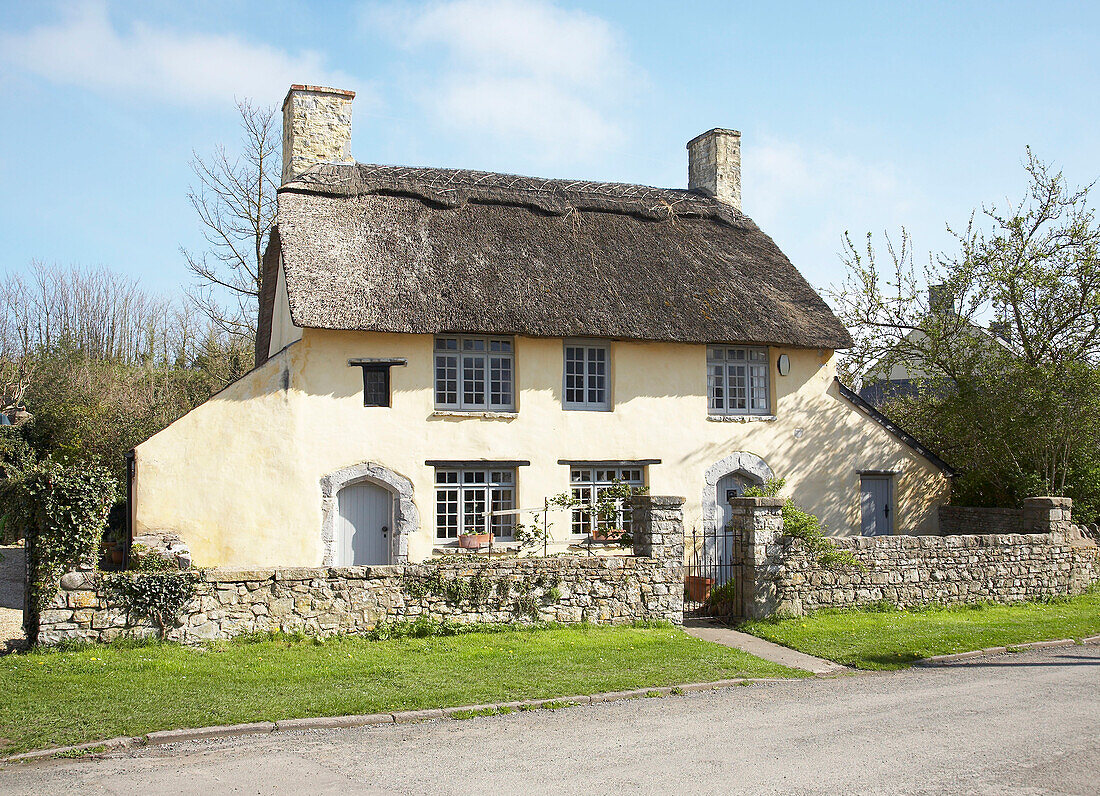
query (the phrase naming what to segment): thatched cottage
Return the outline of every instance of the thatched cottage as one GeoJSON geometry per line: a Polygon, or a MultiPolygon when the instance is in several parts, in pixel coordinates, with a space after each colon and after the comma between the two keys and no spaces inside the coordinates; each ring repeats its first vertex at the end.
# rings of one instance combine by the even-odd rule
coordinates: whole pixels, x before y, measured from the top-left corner
{"type": "MultiPolygon", "coordinates": [[[[134,533],[167,528],[184,537],[199,565],[320,565],[422,560],[468,531],[492,527],[499,542],[511,536],[513,515],[486,513],[543,506],[546,497],[568,492],[587,500],[618,481],[685,498],[686,528],[720,528],[728,497],[771,476],[786,478],[788,492],[838,534],[936,533],[936,506],[947,497],[949,468],[836,381],[835,351],[850,345],[849,334],[778,247],[740,209],[740,133],[715,128],[688,143],[688,189],[535,178],[461,170],[366,165],[350,158],[352,92],[294,85],[284,103],[284,167],[276,227],[266,251],[255,370],[135,449],[132,489],[134,533]]],[[[593,524],[582,510],[551,512],[555,546],[589,538],[593,524]]]]}

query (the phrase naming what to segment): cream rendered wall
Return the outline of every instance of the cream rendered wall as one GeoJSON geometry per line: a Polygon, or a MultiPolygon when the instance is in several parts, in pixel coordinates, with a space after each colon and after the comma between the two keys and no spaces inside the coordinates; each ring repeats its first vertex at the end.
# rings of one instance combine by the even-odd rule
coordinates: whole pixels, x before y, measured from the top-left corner
{"type": "MultiPolygon", "coordinates": [[[[947,499],[948,483],[937,469],[838,396],[834,382],[835,360],[831,351],[772,348],[771,374],[776,420],[744,423],[707,421],[705,346],[662,343],[616,342],[612,344],[612,413],[562,410],[562,339],[516,339],[517,414],[500,419],[434,413],[432,336],[305,330],[299,342],[137,448],[135,530],[175,529],[188,541],[199,565],[320,565],[322,561],[320,479],[333,471],[366,461],[377,462],[412,480],[421,530],[409,543],[411,561],[430,555],[434,536],[434,469],[424,464],[429,459],[531,460],[517,472],[519,506],[540,506],[544,497],[568,490],[568,467],[557,460],[662,459],[647,470],[651,493],[686,497],[686,529],[700,528],[705,469],[733,453],[747,451],[762,457],[787,483],[787,491],[838,534],[859,533],[859,470],[896,470],[898,533],[935,533],[935,505],[947,499]],[[392,408],[363,407],[361,370],[346,363],[357,357],[407,358],[408,366],[391,369],[392,408]],[[791,357],[791,375],[779,377],[774,362],[782,352],[791,357]]],[[[568,535],[568,515],[553,517],[557,535],[568,535]]]]}
{"type": "Polygon", "coordinates": [[[302,328],[294,325],[290,313],[289,301],[282,262],[280,257],[277,273],[276,292],[273,307],[268,355],[272,356],[286,346],[302,338],[302,328]]]}

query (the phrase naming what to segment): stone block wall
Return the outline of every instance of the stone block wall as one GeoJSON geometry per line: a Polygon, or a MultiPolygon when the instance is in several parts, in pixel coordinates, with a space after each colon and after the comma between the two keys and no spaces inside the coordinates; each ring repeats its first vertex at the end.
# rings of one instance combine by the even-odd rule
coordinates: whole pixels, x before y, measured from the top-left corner
{"type": "Polygon", "coordinates": [[[809,557],[801,540],[785,540],[776,552],[774,578],[777,611],[798,615],[817,609],[858,607],[884,601],[899,607],[911,607],[931,603],[960,604],[984,601],[1013,602],[1079,594],[1099,577],[1094,548],[1071,545],[1063,534],[1046,534],[996,534],[937,537],[886,536],[835,540],[840,549],[849,551],[865,568],[834,571],[821,568],[809,557]]]}
{"type": "Polygon", "coordinates": [[[283,157],[282,180],[284,184],[319,163],[354,163],[350,153],[353,91],[295,84],[290,89],[283,103],[282,153],[283,157]]]}
{"type": "Polygon", "coordinates": [[[1052,529],[1044,533],[978,534],[939,536],[888,536],[833,539],[839,549],[848,551],[863,567],[832,570],[820,566],[801,540],[784,536],[779,499],[741,498],[733,500],[734,524],[744,548],[741,566],[743,617],[752,618],[781,613],[797,615],[821,608],[855,608],[885,601],[901,608],[931,603],[956,604],[984,601],[1013,602],[1079,594],[1100,579],[1100,548],[1075,532],[1066,498],[1039,498],[1023,511],[1030,526],[1052,529]]]}
{"type": "MultiPolygon", "coordinates": [[[[637,548],[638,555],[564,555],[541,558],[450,556],[417,565],[229,570],[204,571],[196,593],[167,637],[185,643],[228,638],[246,633],[277,630],[322,635],[364,633],[381,623],[427,618],[463,622],[543,622],[615,624],[644,620],[683,622],[683,550],[682,499],[655,497],[641,500],[637,548]],[[484,599],[447,593],[446,584],[472,586],[477,579],[488,590],[484,599]]],[[[111,599],[99,572],[67,572],[51,605],[40,612],[37,642],[49,645],[72,640],[99,641],[156,635],[154,623],[133,615],[111,599]]]]}
{"type": "Polygon", "coordinates": [[[1072,524],[1072,499],[1063,497],[1034,497],[1023,500],[1020,509],[1004,508],[942,506],[938,508],[940,534],[1001,534],[1066,532],[1072,524]]]}
{"type": "Polygon", "coordinates": [[[1018,509],[948,506],[938,507],[939,525],[940,532],[945,535],[964,534],[1012,534],[1024,532],[1022,511],[1018,509]]]}

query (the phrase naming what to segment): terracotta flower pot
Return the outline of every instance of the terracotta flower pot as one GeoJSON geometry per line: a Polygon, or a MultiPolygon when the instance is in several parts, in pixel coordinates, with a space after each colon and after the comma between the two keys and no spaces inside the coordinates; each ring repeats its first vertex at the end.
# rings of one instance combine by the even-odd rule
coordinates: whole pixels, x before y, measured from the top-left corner
{"type": "Polygon", "coordinates": [[[623,530],[601,530],[597,529],[592,533],[592,538],[597,541],[610,541],[618,539],[623,535],[623,530]]]}
{"type": "Polygon", "coordinates": [[[458,543],[460,548],[469,549],[477,549],[489,543],[492,537],[492,533],[480,533],[476,534],[465,534],[458,537],[458,543]]]}
{"type": "Polygon", "coordinates": [[[714,579],[710,577],[691,575],[685,576],[685,598],[689,601],[703,603],[707,600],[714,583],[714,579]]]}
{"type": "Polygon", "coordinates": [[[116,547],[110,551],[110,557],[113,564],[120,565],[125,561],[125,552],[122,548],[116,547]]]}

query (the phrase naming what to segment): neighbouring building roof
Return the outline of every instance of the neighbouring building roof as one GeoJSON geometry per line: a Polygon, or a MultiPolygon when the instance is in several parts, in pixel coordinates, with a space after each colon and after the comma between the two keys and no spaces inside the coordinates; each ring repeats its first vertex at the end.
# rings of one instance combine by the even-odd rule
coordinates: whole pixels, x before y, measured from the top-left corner
{"type": "MultiPolygon", "coordinates": [[[[354,164],[317,166],[279,189],[278,228],[271,242],[281,251],[292,320],[299,327],[415,333],[474,332],[556,337],[587,336],[661,341],[762,343],[835,349],[851,346],[851,336],[770,237],[731,206],[696,192],[622,184],[532,178],[475,171],[354,164]]],[[[260,326],[270,323],[271,297],[265,297],[260,326]]]]}

